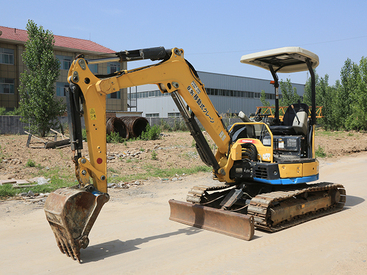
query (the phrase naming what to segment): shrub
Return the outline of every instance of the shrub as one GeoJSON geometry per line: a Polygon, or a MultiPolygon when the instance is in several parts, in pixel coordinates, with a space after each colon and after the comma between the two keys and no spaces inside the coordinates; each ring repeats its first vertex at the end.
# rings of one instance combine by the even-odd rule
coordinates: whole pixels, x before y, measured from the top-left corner
{"type": "Polygon", "coordinates": [[[36,165],[34,161],[30,159],[29,158],[26,164],[27,167],[35,167],[36,165]]]}
{"type": "Polygon", "coordinates": [[[106,139],[107,143],[120,143],[124,142],[124,138],[123,138],[119,135],[120,134],[116,132],[112,132],[112,133],[106,136],[106,139]]]}
{"type": "Polygon", "coordinates": [[[151,128],[149,124],[146,127],[145,131],[141,133],[140,139],[145,140],[156,140],[160,138],[161,129],[156,125],[153,125],[151,128]]]}

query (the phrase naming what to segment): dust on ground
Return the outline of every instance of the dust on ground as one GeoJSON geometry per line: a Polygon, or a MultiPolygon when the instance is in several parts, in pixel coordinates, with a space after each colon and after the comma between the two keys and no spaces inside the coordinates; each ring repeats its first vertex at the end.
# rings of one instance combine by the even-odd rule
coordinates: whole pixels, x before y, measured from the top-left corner
{"type": "MultiPolygon", "coordinates": [[[[148,169],[157,168],[165,169],[174,168],[191,168],[204,165],[197,153],[193,139],[189,132],[166,132],[161,134],[161,139],[146,141],[141,140],[129,141],[122,143],[107,143],[108,164],[107,164],[109,176],[117,175],[120,176],[146,173],[148,169]]],[[[40,174],[40,170],[59,169],[60,173],[74,175],[74,165],[71,159],[72,155],[70,147],[55,149],[33,148],[41,145],[32,142],[30,148],[26,147],[28,135],[2,135],[0,138],[0,180],[13,179],[21,179],[28,180],[40,174]],[[30,167],[26,163],[33,160],[35,167],[30,167]]],[[[320,147],[326,158],[336,158],[358,152],[367,151],[367,134],[358,132],[327,132],[319,129],[316,133],[316,149],[320,147]]],[[[214,144],[206,132],[203,132],[211,147],[214,148],[214,144]]],[[[87,143],[84,143],[83,155],[88,157],[87,143]]]]}

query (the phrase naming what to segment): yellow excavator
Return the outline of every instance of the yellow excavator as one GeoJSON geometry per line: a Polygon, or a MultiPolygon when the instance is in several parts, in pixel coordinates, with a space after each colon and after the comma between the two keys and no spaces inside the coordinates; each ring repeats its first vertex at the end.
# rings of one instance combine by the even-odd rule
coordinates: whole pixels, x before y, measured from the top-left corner
{"type": "Polygon", "coordinates": [[[156,84],[162,93],[169,93],[179,109],[196,143],[197,150],[203,162],[213,168],[213,174],[218,183],[206,186],[202,185],[194,186],[188,193],[186,202],[170,200],[170,219],[193,226],[218,232],[250,241],[256,228],[273,232],[328,214],[341,210],[345,203],[345,191],[343,185],[328,183],[307,184],[318,179],[319,171],[318,162],[315,157],[315,78],[313,70],[319,63],[317,55],[298,47],[289,47],[243,56],[241,62],[262,67],[270,71],[274,79],[276,110],[279,109],[278,72],[292,72],[308,70],[311,76],[312,95],[311,120],[307,116],[309,106],[299,103],[289,106],[281,122],[278,111],[272,121],[258,113],[258,119],[251,121],[244,115],[241,122],[233,124],[227,128],[211,102],[194,68],[184,57],[184,51],[178,48],[168,49],[157,47],[116,53],[116,57],[96,60],[86,60],[83,56],[79,56],[73,61],[68,74],[69,89],[67,95],[67,105],[71,144],[76,177],[79,184],[71,188],[61,188],[51,193],[47,199],[44,208],[47,219],[53,231],[60,251],[75,260],[80,261],[80,249],[87,247],[89,242],[88,235],[102,207],[110,199],[107,190],[106,120],[106,96],[124,88],[148,84],[156,84]],[[116,61],[123,62],[147,59],[160,62],[151,65],[131,70],[122,70],[109,75],[94,75],[87,65],[116,61]],[[84,119],[88,142],[89,158],[84,157],[81,152],[83,147],[81,120],[82,115],[84,119]],[[218,147],[214,154],[210,148],[198,125],[198,120],[218,147]]]}

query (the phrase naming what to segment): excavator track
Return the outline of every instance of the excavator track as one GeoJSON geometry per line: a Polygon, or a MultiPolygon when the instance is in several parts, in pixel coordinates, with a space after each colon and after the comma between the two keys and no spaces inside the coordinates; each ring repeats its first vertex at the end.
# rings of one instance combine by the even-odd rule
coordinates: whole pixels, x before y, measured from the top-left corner
{"type": "MultiPolygon", "coordinates": [[[[306,188],[302,188],[297,190],[277,191],[266,193],[262,193],[252,198],[247,208],[247,215],[254,217],[254,225],[256,228],[271,232],[279,231],[316,218],[340,211],[344,207],[346,200],[346,191],[342,185],[325,182],[310,185],[306,188]]],[[[203,185],[195,186],[189,191],[186,200],[190,203],[205,205],[207,204],[206,200],[207,191],[217,191],[229,188],[233,186],[226,184],[207,186],[203,185]]],[[[223,199],[225,195],[217,197],[223,199]]]]}
{"type": "Polygon", "coordinates": [[[255,227],[271,232],[279,231],[316,218],[340,211],[344,207],[346,200],[346,193],[343,185],[324,182],[311,185],[307,188],[290,191],[279,191],[260,194],[252,199],[248,208],[248,214],[254,217],[255,227]],[[310,199],[313,195],[315,197],[310,199]]]}
{"type": "Polygon", "coordinates": [[[233,186],[234,185],[222,184],[218,184],[211,186],[201,185],[195,186],[189,191],[187,196],[186,199],[187,202],[196,203],[200,203],[202,202],[202,198],[206,196],[206,192],[209,191],[213,191],[222,190],[233,186]]]}

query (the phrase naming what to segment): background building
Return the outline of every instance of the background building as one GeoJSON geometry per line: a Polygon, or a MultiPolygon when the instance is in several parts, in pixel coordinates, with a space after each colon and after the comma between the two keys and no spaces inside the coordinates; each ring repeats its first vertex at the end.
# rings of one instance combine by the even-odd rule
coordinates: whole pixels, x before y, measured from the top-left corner
{"type": "MultiPolygon", "coordinates": [[[[27,31],[18,29],[0,26],[0,107],[5,107],[7,111],[12,110],[19,106],[19,95],[18,88],[20,84],[20,75],[24,70],[24,66],[21,55],[25,49],[25,43],[28,39],[27,31]]],[[[93,59],[107,57],[115,57],[114,51],[89,40],[80,39],[62,36],[54,35],[55,42],[54,49],[55,56],[60,60],[60,75],[57,81],[55,89],[55,96],[65,98],[65,88],[68,84],[66,80],[69,68],[76,55],[83,53],[86,59],[93,59]]],[[[127,101],[126,90],[121,90],[113,94],[108,95],[106,107],[108,111],[127,111],[127,101]]],[[[91,71],[96,74],[108,74],[121,69],[126,69],[126,63],[110,62],[112,63],[95,64],[90,66],[91,71]]]]}
{"type": "MultiPolygon", "coordinates": [[[[260,94],[264,89],[268,101],[274,105],[274,88],[268,80],[204,72],[198,72],[200,78],[204,84],[208,94],[219,114],[232,114],[242,111],[248,114],[255,111],[257,106],[261,106],[260,94]]],[[[0,107],[5,107],[8,112],[19,106],[19,95],[18,88],[20,84],[19,78],[24,69],[21,55],[25,49],[25,43],[28,38],[27,31],[18,29],[0,26],[0,107]]],[[[155,84],[136,87],[132,87],[127,90],[123,89],[113,94],[108,95],[107,102],[107,111],[114,112],[118,111],[123,112],[128,111],[137,113],[141,112],[144,117],[180,117],[179,111],[169,95],[162,95],[155,84]]],[[[55,87],[55,96],[65,98],[65,88],[68,84],[66,80],[69,68],[75,56],[83,53],[86,59],[94,59],[106,57],[115,57],[114,51],[89,40],[54,35],[55,42],[54,49],[55,56],[60,60],[60,74],[55,87]]],[[[109,74],[121,69],[127,69],[126,63],[111,62],[111,63],[94,64],[89,67],[94,74],[109,74]]],[[[293,84],[298,94],[302,96],[304,92],[304,85],[298,84],[293,84]]]]}
{"type": "MultiPolygon", "coordinates": [[[[247,114],[256,112],[256,106],[261,106],[260,95],[263,89],[265,92],[267,101],[271,104],[275,104],[274,86],[270,84],[270,80],[259,79],[213,73],[199,71],[198,73],[201,80],[204,84],[209,97],[219,114],[237,114],[241,111],[247,114]]],[[[133,87],[128,90],[128,105],[130,109],[134,108],[138,111],[143,112],[143,116],[150,117],[180,117],[179,111],[169,94],[162,94],[156,85],[143,85],[145,86],[133,87]]],[[[292,83],[292,86],[296,88],[299,95],[303,97],[305,85],[292,83]]],[[[271,76],[269,71],[270,78],[271,76]]]]}

